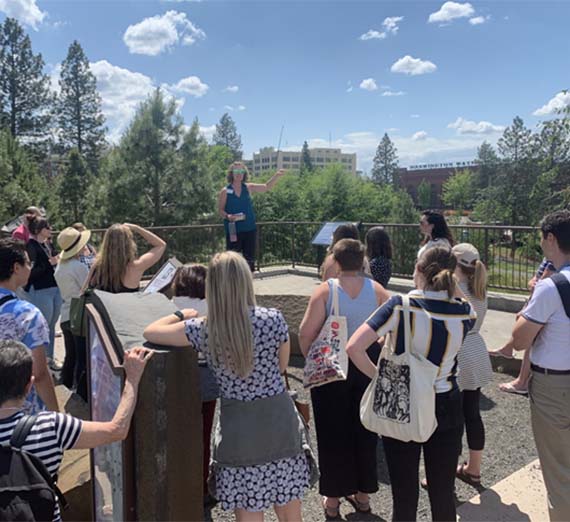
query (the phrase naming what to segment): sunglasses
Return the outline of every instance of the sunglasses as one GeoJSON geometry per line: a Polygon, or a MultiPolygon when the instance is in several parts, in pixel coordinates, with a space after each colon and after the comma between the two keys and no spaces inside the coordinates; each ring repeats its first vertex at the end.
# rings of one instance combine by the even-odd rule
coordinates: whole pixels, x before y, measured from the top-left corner
{"type": "Polygon", "coordinates": [[[245,174],[245,169],[233,169],[233,173],[236,174],[245,174]]]}

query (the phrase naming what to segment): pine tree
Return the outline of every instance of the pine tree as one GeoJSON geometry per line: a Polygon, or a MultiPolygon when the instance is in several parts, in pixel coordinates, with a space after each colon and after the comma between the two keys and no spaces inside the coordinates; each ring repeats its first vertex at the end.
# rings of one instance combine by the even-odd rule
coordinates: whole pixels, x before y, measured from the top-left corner
{"type": "Polygon", "coordinates": [[[387,133],[385,133],[377,148],[373,163],[371,175],[373,181],[378,184],[389,184],[394,186],[398,184],[398,171],[399,167],[398,163],[397,150],[389,137],[387,133]]]}
{"type": "Polygon", "coordinates": [[[58,116],[61,133],[61,142],[65,149],[76,148],[79,154],[86,158],[92,170],[96,170],[98,161],[104,142],[105,129],[104,124],[104,117],[101,111],[101,99],[96,87],[96,79],[90,69],[88,60],[80,44],[75,40],[69,47],[67,56],[62,63],[61,72],[59,83],[61,91],[58,101],[58,116]]]}
{"type": "Polygon", "coordinates": [[[301,173],[312,172],[314,169],[311,158],[309,148],[307,141],[304,141],[302,148],[300,165],[301,173]]]}
{"type": "Polygon", "coordinates": [[[67,156],[67,166],[61,174],[58,189],[61,204],[60,207],[60,217],[66,223],[81,221],[85,211],[87,194],[90,183],[90,173],[86,162],[81,155],[78,150],[73,148],[67,156]]]}
{"type": "Polygon", "coordinates": [[[478,169],[474,179],[474,184],[477,189],[485,189],[491,186],[496,178],[499,167],[500,161],[493,147],[488,142],[484,141],[478,149],[477,154],[478,169]]]}
{"type": "Polygon", "coordinates": [[[34,55],[29,37],[15,19],[8,17],[0,27],[0,109],[5,119],[5,123],[13,137],[20,139],[24,142],[38,146],[46,141],[50,132],[49,124],[51,119],[51,113],[53,98],[49,88],[49,76],[43,73],[44,63],[41,54],[34,55]]]}
{"type": "Polygon", "coordinates": [[[229,114],[225,113],[221,118],[219,122],[216,126],[215,132],[213,138],[214,145],[221,145],[225,146],[232,151],[234,161],[242,160],[242,146],[241,137],[238,133],[235,123],[229,114]]]}

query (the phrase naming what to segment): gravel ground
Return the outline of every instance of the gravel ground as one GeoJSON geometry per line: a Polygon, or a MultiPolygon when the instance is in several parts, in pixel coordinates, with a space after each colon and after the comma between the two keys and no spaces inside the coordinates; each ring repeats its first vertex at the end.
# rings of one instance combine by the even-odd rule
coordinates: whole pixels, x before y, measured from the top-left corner
{"type": "MultiPolygon", "coordinates": [[[[486,487],[490,487],[535,459],[537,455],[531,431],[528,398],[504,393],[498,390],[498,384],[511,380],[510,376],[494,372],[492,383],[483,389],[482,413],[486,431],[486,446],[483,464],[481,492],[486,487]]],[[[391,520],[392,506],[390,485],[382,447],[379,443],[377,455],[379,483],[379,491],[371,497],[372,515],[358,515],[347,502],[341,504],[342,519],[350,522],[391,520]]],[[[305,521],[317,521],[324,520],[318,491],[315,487],[306,496],[303,502],[303,516],[305,521]]],[[[300,399],[310,402],[309,395],[302,388],[302,358],[295,357],[290,368],[290,385],[300,393],[300,399]]],[[[467,501],[478,493],[477,489],[457,480],[456,489],[458,505],[467,501]]],[[[431,520],[428,496],[426,492],[421,489],[418,508],[418,520],[431,520]]],[[[235,520],[232,512],[225,512],[216,506],[211,512],[208,520],[217,521],[235,520]]],[[[311,435],[313,442],[313,448],[317,450],[314,426],[311,421],[311,435]]],[[[266,520],[273,521],[278,520],[271,510],[267,513],[266,520]]],[[[467,451],[465,437],[463,450],[467,451]]]]}

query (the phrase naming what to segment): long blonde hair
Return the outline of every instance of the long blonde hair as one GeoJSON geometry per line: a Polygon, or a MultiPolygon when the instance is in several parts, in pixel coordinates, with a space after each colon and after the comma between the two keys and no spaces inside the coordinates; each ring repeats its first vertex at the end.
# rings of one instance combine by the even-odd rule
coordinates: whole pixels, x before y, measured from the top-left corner
{"type": "Polygon", "coordinates": [[[208,348],[214,365],[226,367],[243,379],[250,375],[253,370],[254,353],[253,348],[253,337],[250,316],[250,308],[256,304],[251,273],[248,264],[242,256],[235,252],[230,251],[216,254],[209,263],[206,284],[206,296],[208,311],[206,320],[208,328],[208,348]]]}
{"type": "Polygon", "coordinates": [[[485,299],[487,291],[487,271],[485,265],[479,260],[477,260],[472,267],[468,267],[459,262],[457,265],[460,269],[467,277],[467,284],[469,292],[476,298],[480,300],[485,299]]]}
{"type": "Polygon", "coordinates": [[[119,224],[114,224],[105,233],[101,247],[93,266],[93,275],[90,282],[91,286],[111,292],[118,292],[122,289],[123,285],[122,281],[129,264],[136,259],[137,249],[132,232],[127,226],[119,224]]]}

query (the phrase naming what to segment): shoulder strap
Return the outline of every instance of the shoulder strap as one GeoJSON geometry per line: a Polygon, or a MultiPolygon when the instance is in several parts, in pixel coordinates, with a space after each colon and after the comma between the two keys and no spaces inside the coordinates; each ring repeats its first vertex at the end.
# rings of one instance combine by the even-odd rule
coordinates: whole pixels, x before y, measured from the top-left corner
{"type": "Polygon", "coordinates": [[[551,278],[555,284],[563,304],[567,317],[570,318],[570,283],[564,275],[560,273],[557,273],[553,275],[552,274],[551,278]]]}
{"type": "Polygon", "coordinates": [[[331,315],[339,315],[340,306],[339,306],[338,283],[338,279],[331,279],[332,289],[332,300],[331,315]]]}
{"type": "Polygon", "coordinates": [[[0,306],[4,306],[3,305],[11,300],[16,299],[16,297],[10,294],[5,296],[0,299],[0,306]]]}
{"type": "Polygon", "coordinates": [[[410,301],[408,295],[403,295],[402,298],[403,309],[404,323],[404,340],[405,352],[411,352],[411,347],[412,341],[411,337],[410,314],[410,301]]]}
{"type": "Polygon", "coordinates": [[[22,447],[27,437],[36,421],[37,417],[36,415],[24,415],[19,421],[14,430],[10,439],[10,446],[18,449],[22,447]]]}

